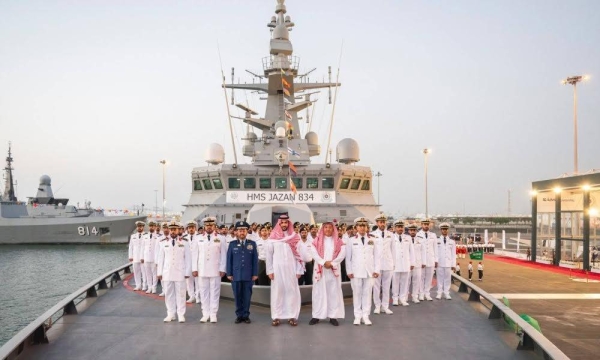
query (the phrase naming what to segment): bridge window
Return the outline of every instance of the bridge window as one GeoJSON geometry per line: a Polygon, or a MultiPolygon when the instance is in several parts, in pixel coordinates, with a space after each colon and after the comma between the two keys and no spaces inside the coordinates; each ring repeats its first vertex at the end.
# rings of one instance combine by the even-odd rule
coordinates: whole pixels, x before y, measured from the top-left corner
{"type": "Polygon", "coordinates": [[[240,189],[241,184],[241,180],[238,178],[237,178],[232,177],[228,178],[228,188],[233,189],[240,189]]]}
{"type": "Polygon", "coordinates": [[[261,178],[260,177],[259,182],[260,189],[271,189],[271,178],[261,178]]]}
{"type": "Polygon", "coordinates": [[[215,178],[217,179],[213,179],[213,182],[215,189],[223,189],[223,185],[221,179],[219,178],[215,178]]]}
{"type": "Polygon", "coordinates": [[[346,217],[347,215],[347,210],[340,210],[340,217],[346,217]]]}
{"type": "Polygon", "coordinates": [[[210,179],[204,179],[202,180],[205,190],[212,190],[212,185],[210,179]]]}
{"type": "Polygon", "coordinates": [[[292,181],[296,187],[296,189],[302,189],[303,187],[303,178],[299,177],[292,177],[292,181]]]}
{"type": "Polygon", "coordinates": [[[193,189],[194,191],[198,191],[202,190],[202,188],[201,181],[199,180],[194,180],[193,183],[193,189]]]}
{"type": "Polygon", "coordinates": [[[342,178],[340,186],[340,189],[348,189],[350,182],[350,178],[342,178]]]}
{"type": "Polygon", "coordinates": [[[256,187],[256,179],[254,178],[244,178],[244,188],[247,189],[255,189],[256,187]]]}
{"type": "Polygon", "coordinates": [[[278,189],[287,189],[287,178],[283,177],[279,178],[275,178],[275,188],[278,189]]]}
{"type": "Polygon", "coordinates": [[[332,177],[325,177],[327,178],[322,178],[322,189],[333,189],[334,187],[334,178],[332,177]]]}
{"type": "Polygon", "coordinates": [[[364,180],[362,183],[361,190],[370,190],[370,180],[364,180]]]}
{"type": "Polygon", "coordinates": [[[307,178],[306,184],[307,189],[317,189],[318,187],[318,178],[307,178]]]}
{"type": "Polygon", "coordinates": [[[361,180],[359,179],[353,179],[351,185],[351,189],[354,190],[358,190],[359,188],[359,187],[361,180]]]}

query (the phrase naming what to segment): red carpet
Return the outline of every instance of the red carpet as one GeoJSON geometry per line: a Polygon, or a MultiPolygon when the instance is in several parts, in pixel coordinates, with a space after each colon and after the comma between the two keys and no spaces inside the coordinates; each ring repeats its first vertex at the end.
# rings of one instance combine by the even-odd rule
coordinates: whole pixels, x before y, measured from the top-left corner
{"type": "MultiPolygon", "coordinates": [[[[578,278],[586,278],[586,272],[582,270],[565,268],[552,265],[534,262],[508,257],[497,255],[485,254],[485,259],[488,260],[497,261],[531,268],[555,273],[565,275],[571,275],[578,278]]],[[[600,273],[588,272],[588,279],[600,280],[600,273]]]]}

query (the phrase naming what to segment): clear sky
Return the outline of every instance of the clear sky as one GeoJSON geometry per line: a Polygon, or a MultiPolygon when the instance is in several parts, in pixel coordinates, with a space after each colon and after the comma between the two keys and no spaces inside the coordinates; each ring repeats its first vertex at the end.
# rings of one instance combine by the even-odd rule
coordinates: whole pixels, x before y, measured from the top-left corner
{"type": "MultiPolygon", "coordinates": [[[[353,137],[361,144],[361,163],[384,174],[381,178],[381,199],[384,211],[405,214],[424,212],[424,157],[420,150],[428,146],[434,150],[429,159],[429,213],[507,213],[507,190],[512,189],[512,213],[528,213],[530,181],[555,177],[573,170],[573,87],[560,85],[560,80],[570,75],[591,74],[591,80],[579,86],[579,167],[581,172],[600,167],[600,1],[377,1],[287,0],[288,14],[297,25],[291,33],[295,54],[301,57],[301,71],[317,67],[311,80],[322,80],[331,64],[335,75],[342,40],[344,44],[332,147],[342,138],[353,137]]],[[[153,1],[0,1],[0,155],[4,156],[8,142],[12,140],[19,197],[34,196],[40,174],[49,174],[58,195],[105,208],[124,208],[143,203],[154,207],[156,188],[161,199],[161,159],[168,159],[167,206],[179,210],[191,193],[191,168],[204,165],[204,150],[214,141],[224,145],[228,163],[233,160],[220,75],[217,40],[228,80],[233,66],[240,81],[252,81],[244,69],[259,72],[262,68],[261,58],[268,55],[269,30],[266,26],[275,8],[275,0],[153,1]]],[[[316,105],[314,126],[325,148],[330,111],[324,91],[316,105]]],[[[254,109],[265,111],[255,94],[236,91],[236,101],[247,101],[254,109]]],[[[246,126],[235,120],[236,136],[241,137],[246,126]]]]}

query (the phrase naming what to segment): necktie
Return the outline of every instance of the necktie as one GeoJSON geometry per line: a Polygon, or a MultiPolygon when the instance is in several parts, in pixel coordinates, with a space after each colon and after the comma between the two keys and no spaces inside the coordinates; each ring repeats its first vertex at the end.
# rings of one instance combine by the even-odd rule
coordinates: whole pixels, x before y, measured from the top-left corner
{"type": "Polygon", "coordinates": [[[428,233],[426,232],[424,232],[426,240],[428,237],[428,233]]]}
{"type": "Polygon", "coordinates": [[[361,237],[361,239],[364,246],[364,237],[365,236],[361,237]]]}
{"type": "Polygon", "coordinates": [[[446,244],[446,237],[444,237],[444,244],[446,244]]]}
{"type": "Polygon", "coordinates": [[[209,233],[208,235],[207,238],[208,236],[208,241],[212,240],[211,239],[211,235],[209,233]]]}
{"type": "Polygon", "coordinates": [[[141,239],[141,233],[138,233],[138,239],[141,239]]]}
{"type": "Polygon", "coordinates": [[[176,239],[172,238],[172,246],[176,245],[175,244],[175,240],[176,239]]]}
{"type": "Polygon", "coordinates": [[[412,237],[412,242],[414,245],[414,237],[412,237]]]}

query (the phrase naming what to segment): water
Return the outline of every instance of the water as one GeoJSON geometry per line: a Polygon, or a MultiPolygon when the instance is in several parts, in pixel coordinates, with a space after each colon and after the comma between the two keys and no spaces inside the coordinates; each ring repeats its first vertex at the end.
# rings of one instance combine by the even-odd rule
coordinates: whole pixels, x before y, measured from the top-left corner
{"type": "Polygon", "coordinates": [[[115,268],[127,263],[127,245],[1,245],[0,250],[0,346],[4,344],[19,331],[65,297],[101,275],[115,268]]]}

